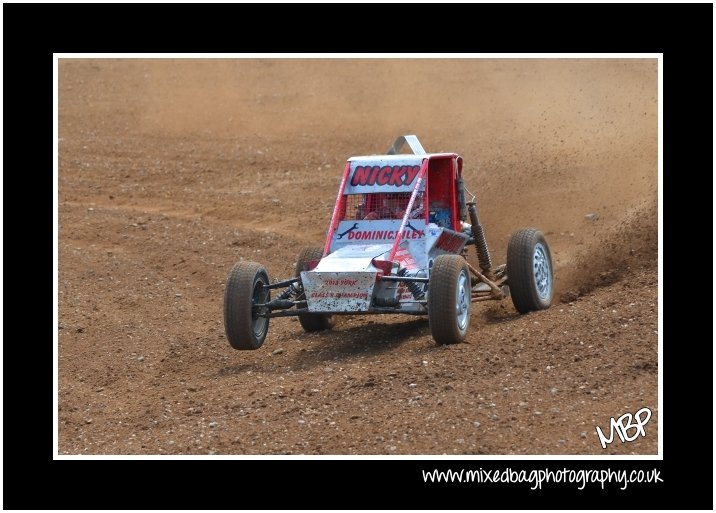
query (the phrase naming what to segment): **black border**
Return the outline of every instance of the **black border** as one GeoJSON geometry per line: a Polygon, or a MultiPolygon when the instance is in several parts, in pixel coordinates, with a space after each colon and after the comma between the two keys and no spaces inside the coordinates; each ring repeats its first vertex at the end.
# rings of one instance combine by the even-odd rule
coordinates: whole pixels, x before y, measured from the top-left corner
{"type": "MultiPolygon", "coordinates": [[[[664,213],[664,270],[681,271],[697,258],[703,244],[682,229],[699,205],[708,204],[697,197],[712,176],[712,114],[713,10],[712,4],[488,4],[468,5],[274,4],[268,5],[4,4],[4,164],[6,253],[5,270],[12,294],[5,295],[3,467],[4,509],[298,509],[585,509],[611,508],[628,509],[713,509],[713,475],[696,469],[704,454],[712,455],[712,417],[704,406],[712,403],[712,344],[688,334],[674,313],[687,297],[676,279],[664,279],[664,360],[664,461],[365,461],[53,461],[50,343],[52,333],[34,328],[33,316],[48,302],[38,289],[50,290],[49,269],[40,263],[49,261],[51,187],[52,145],[52,52],[518,52],[643,52],[664,54],[664,196],[670,198],[664,213]],[[555,486],[531,493],[527,486],[475,486],[423,483],[420,471],[426,468],[467,468],[659,468],[664,482],[657,486],[631,486],[626,490],[555,486]]],[[[689,299],[687,321],[700,324],[701,303],[689,299]]],[[[699,290],[698,278],[689,285],[699,290]]]]}

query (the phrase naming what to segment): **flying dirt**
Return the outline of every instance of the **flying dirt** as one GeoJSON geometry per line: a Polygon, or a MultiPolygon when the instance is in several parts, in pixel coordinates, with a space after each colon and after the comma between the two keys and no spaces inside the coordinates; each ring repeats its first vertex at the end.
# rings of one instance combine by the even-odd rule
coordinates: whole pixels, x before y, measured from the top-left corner
{"type": "MultiPolygon", "coordinates": [[[[658,433],[657,112],[657,60],[643,59],[59,59],[59,318],[59,454],[374,454],[399,455],[656,454],[658,433]],[[427,319],[398,316],[341,316],[332,330],[306,334],[296,318],[275,318],[265,343],[257,351],[234,351],[224,333],[222,303],[227,274],[235,262],[260,261],[273,277],[290,277],[302,247],[323,246],[346,157],[383,153],[398,134],[416,134],[428,152],[456,152],[463,156],[465,188],[475,197],[494,261],[504,263],[510,234],[524,227],[537,226],[548,239],[554,266],[555,298],[550,308],[520,316],[509,301],[473,305],[470,330],[464,343],[442,346],[433,341],[427,319]],[[596,428],[606,431],[612,419],[647,408],[651,413],[643,436],[602,446],[596,428]]],[[[385,180],[406,181],[408,171],[399,171],[385,180]]],[[[476,266],[474,249],[467,259],[476,266]]]]}

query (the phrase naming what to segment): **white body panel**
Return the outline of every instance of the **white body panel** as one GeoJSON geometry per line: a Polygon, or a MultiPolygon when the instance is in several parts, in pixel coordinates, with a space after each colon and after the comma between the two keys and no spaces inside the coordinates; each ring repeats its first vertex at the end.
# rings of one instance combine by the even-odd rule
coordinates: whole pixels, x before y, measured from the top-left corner
{"type": "MultiPolygon", "coordinates": [[[[341,221],[334,233],[331,246],[335,252],[343,247],[355,245],[363,247],[387,244],[390,248],[399,231],[401,223],[400,219],[384,220],[341,221]]],[[[403,232],[402,241],[409,242],[423,239],[425,235],[425,222],[421,219],[410,219],[409,224],[403,232]]]]}
{"type": "Polygon", "coordinates": [[[301,276],[306,296],[309,312],[364,312],[369,310],[373,295],[373,289],[375,285],[377,272],[329,272],[303,271],[301,276]]]}
{"type": "MultiPolygon", "coordinates": [[[[301,272],[308,308],[310,312],[337,313],[364,312],[375,311],[374,305],[380,305],[379,300],[396,302],[397,311],[409,313],[426,313],[424,302],[416,301],[405,285],[397,282],[377,280],[379,269],[372,264],[372,260],[388,260],[392,247],[392,242],[400,226],[400,220],[377,220],[373,221],[359,221],[356,229],[349,232],[340,239],[334,238],[334,251],[322,259],[313,270],[301,272]],[[373,240],[386,242],[365,243],[373,240]]],[[[434,224],[425,225],[424,220],[410,220],[413,227],[405,232],[393,260],[402,268],[408,269],[408,275],[427,277],[433,260],[437,255],[447,253],[459,253],[467,240],[467,235],[447,230],[434,224]]],[[[357,223],[353,221],[343,221],[336,232],[344,231],[357,223]]],[[[398,268],[394,266],[392,275],[396,273],[398,268]]]]}

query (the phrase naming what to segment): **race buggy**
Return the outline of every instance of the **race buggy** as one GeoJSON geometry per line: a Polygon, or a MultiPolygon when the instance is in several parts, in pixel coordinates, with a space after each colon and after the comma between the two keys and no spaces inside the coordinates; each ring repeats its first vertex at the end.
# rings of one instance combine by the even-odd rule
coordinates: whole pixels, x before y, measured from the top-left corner
{"type": "Polygon", "coordinates": [[[294,277],[272,283],[265,268],[257,262],[242,262],[235,264],[228,275],[224,297],[224,325],[227,338],[233,349],[256,350],[264,343],[271,317],[297,316],[303,329],[309,332],[330,329],[337,314],[396,314],[427,315],[433,339],[440,344],[452,344],[464,341],[470,323],[471,303],[480,301],[510,298],[519,313],[549,308],[553,295],[553,271],[550,250],[543,234],[535,228],[520,229],[510,237],[506,264],[493,267],[484,231],[479,221],[475,201],[466,201],[466,190],[462,177],[463,159],[455,153],[426,153],[415,135],[400,136],[385,155],[353,157],[347,160],[324,246],[304,248],[297,257],[294,277]],[[467,245],[476,247],[477,269],[467,261],[467,245]],[[398,153],[407,144],[413,154],[398,153]],[[272,299],[271,291],[280,289],[280,293],[272,299]]]}

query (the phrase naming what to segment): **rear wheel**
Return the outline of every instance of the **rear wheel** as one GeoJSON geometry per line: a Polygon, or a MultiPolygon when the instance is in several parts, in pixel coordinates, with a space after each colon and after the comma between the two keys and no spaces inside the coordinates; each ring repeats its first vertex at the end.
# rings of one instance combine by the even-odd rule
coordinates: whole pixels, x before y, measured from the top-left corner
{"type": "Polygon", "coordinates": [[[466,336],[470,320],[471,294],[471,284],[469,271],[466,260],[458,255],[439,255],[434,261],[430,274],[427,300],[429,323],[433,337],[438,344],[451,344],[463,342],[466,336]]]}
{"type": "Polygon", "coordinates": [[[548,308],[551,304],[553,293],[553,270],[550,249],[542,232],[533,228],[528,228],[517,231],[513,234],[508,245],[506,270],[511,297],[514,305],[518,312],[524,313],[548,308]]]}
{"type": "MultiPolygon", "coordinates": [[[[298,316],[301,325],[305,331],[309,332],[320,331],[333,328],[335,324],[335,316],[328,314],[312,314],[302,314],[298,316]]],[[[319,247],[308,247],[301,250],[298,257],[296,265],[296,276],[300,277],[301,271],[307,271],[316,265],[310,265],[321,259],[323,255],[323,249],[319,247]]],[[[300,300],[305,300],[305,295],[302,290],[297,299],[300,300]]]]}
{"type": "Polygon", "coordinates": [[[258,317],[253,305],[270,301],[270,289],[266,288],[269,283],[268,274],[263,266],[254,262],[241,262],[234,265],[228,276],[224,296],[224,320],[225,332],[231,346],[238,350],[255,350],[262,346],[267,334],[269,322],[268,317],[258,317]]]}

